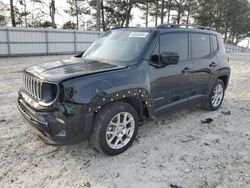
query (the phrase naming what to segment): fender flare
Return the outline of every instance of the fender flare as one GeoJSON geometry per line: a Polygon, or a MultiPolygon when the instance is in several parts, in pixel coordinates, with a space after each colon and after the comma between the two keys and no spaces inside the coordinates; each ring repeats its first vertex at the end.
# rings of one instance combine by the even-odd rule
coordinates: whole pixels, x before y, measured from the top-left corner
{"type": "Polygon", "coordinates": [[[214,84],[219,77],[223,76],[227,76],[228,77],[228,81],[229,83],[230,74],[230,70],[229,68],[227,69],[221,70],[217,70],[214,75],[209,85],[209,90],[208,88],[207,96],[209,95],[212,90],[214,84]]]}
{"type": "Polygon", "coordinates": [[[89,108],[88,111],[91,112],[96,113],[105,105],[109,103],[113,102],[130,98],[137,97],[143,105],[148,111],[149,115],[153,114],[153,106],[150,94],[149,93],[146,89],[142,88],[129,88],[131,89],[126,89],[108,93],[109,92],[102,92],[92,98],[89,104],[89,108]]]}

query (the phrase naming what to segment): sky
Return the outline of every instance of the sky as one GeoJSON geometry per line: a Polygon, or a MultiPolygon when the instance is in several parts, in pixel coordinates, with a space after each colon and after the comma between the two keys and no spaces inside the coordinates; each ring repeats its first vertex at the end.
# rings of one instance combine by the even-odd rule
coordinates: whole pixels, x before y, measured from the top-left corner
{"type": "MultiPolygon", "coordinates": [[[[57,26],[62,27],[63,23],[64,23],[68,21],[74,21],[75,23],[75,19],[74,17],[70,17],[64,10],[69,8],[69,3],[68,5],[67,0],[55,0],[57,11],[58,11],[55,17],[55,19],[57,26]]],[[[133,8],[131,13],[133,17],[132,21],[130,22],[130,26],[136,26],[140,25],[141,26],[145,26],[145,21],[141,18],[143,14],[141,10],[137,8],[133,8]]],[[[38,8],[36,3],[35,3],[32,2],[27,4],[27,9],[31,11],[34,15],[36,14],[34,10],[34,9],[38,8]]],[[[238,44],[241,46],[246,48],[249,43],[249,47],[250,47],[249,38],[247,38],[245,39],[238,44]]],[[[85,16],[81,16],[80,22],[82,21],[87,22],[87,21],[92,19],[91,16],[89,16],[83,15],[85,16]]],[[[9,4],[9,0],[0,0],[0,2],[4,2],[3,3],[8,5],[9,4]]],[[[153,21],[149,19],[149,27],[152,26],[154,26],[154,22],[153,21]]],[[[43,7],[43,10],[47,12],[48,12],[48,8],[47,7],[43,7]]],[[[49,0],[45,0],[43,1],[47,4],[49,4],[49,0]]],[[[45,15],[41,15],[47,17],[46,19],[49,20],[51,19],[47,16],[45,15]]],[[[172,10],[171,15],[175,14],[175,11],[173,11],[172,10]]],[[[18,0],[13,0],[15,5],[18,0]]],[[[30,0],[25,0],[28,2],[30,2],[30,0]]]]}
{"type": "MultiPolygon", "coordinates": [[[[75,22],[75,18],[69,17],[69,16],[64,10],[69,8],[69,5],[66,0],[55,0],[55,5],[57,9],[58,13],[55,17],[56,24],[60,27],[66,22],[70,20],[75,22]]],[[[145,24],[143,20],[141,19],[142,15],[142,12],[137,8],[133,8],[132,11],[133,18],[130,24],[130,26],[134,26],[138,25],[138,24],[143,26],[145,24]]],[[[32,2],[27,4],[27,9],[31,11],[32,9],[36,9],[37,8],[37,4],[32,2]]],[[[91,19],[91,17],[89,16],[81,16],[82,18],[85,22],[91,19]]],[[[0,0],[1,1],[5,4],[9,4],[9,0],[0,0]]],[[[154,24],[152,21],[148,24],[151,26],[155,25],[154,24]]],[[[49,0],[45,0],[43,1],[47,4],[49,4],[49,0]]],[[[45,7],[42,9],[47,12],[48,12],[48,9],[45,7]]],[[[14,5],[17,1],[18,0],[14,0],[14,5]]],[[[29,0],[26,1],[29,2],[29,0]]],[[[47,18],[48,20],[50,19],[48,18],[47,18]]]]}

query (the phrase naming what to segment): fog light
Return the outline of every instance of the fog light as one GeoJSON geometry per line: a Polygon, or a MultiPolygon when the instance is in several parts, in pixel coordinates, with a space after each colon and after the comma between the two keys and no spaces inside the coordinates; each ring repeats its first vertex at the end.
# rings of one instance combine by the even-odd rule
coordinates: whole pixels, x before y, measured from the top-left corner
{"type": "Polygon", "coordinates": [[[66,136],[66,132],[64,131],[62,131],[60,132],[54,136],[61,137],[65,137],[66,136]]]}
{"type": "Polygon", "coordinates": [[[62,124],[65,124],[64,120],[60,119],[61,118],[56,118],[57,121],[62,124]]]}

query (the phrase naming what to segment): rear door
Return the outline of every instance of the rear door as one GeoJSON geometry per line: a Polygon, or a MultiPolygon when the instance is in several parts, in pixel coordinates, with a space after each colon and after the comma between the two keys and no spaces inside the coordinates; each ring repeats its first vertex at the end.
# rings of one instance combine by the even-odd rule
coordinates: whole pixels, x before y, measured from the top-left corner
{"type": "Polygon", "coordinates": [[[216,52],[218,47],[217,40],[215,35],[212,35],[204,33],[191,33],[191,39],[192,59],[194,67],[193,76],[193,84],[192,95],[190,98],[190,102],[204,99],[207,94],[209,86],[211,84],[214,72],[217,70],[218,66],[218,61],[216,56],[216,52]]]}

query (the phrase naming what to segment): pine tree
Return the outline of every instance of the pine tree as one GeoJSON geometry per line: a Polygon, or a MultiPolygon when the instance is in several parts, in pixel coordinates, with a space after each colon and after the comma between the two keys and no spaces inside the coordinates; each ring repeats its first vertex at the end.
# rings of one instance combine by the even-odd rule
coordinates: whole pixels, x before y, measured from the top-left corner
{"type": "Polygon", "coordinates": [[[186,8],[185,0],[174,0],[174,5],[175,9],[177,12],[177,16],[175,20],[177,23],[178,24],[182,23],[181,22],[181,19],[185,12],[186,8]]]}
{"type": "Polygon", "coordinates": [[[65,10],[63,10],[71,16],[75,17],[76,19],[76,26],[77,28],[75,29],[79,29],[80,22],[79,19],[80,21],[80,16],[86,14],[90,14],[90,11],[87,5],[88,2],[85,0],[67,0],[67,2],[70,6],[69,9],[65,10]]]}
{"type": "Polygon", "coordinates": [[[100,31],[100,27],[101,15],[101,0],[96,0],[96,11],[97,9],[96,14],[96,30],[99,31],[100,31]]]}
{"type": "Polygon", "coordinates": [[[50,17],[50,21],[41,21],[45,23],[44,26],[48,25],[49,27],[56,28],[55,17],[57,9],[56,10],[55,4],[55,0],[49,0],[49,1],[47,4],[45,1],[41,0],[30,0],[33,2],[37,4],[40,4],[39,8],[38,8],[41,13],[50,17]],[[50,24],[47,23],[51,22],[50,23],[50,24]]]}
{"type": "Polygon", "coordinates": [[[225,41],[233,43],[237,43],[243,38],[247,36],[250,30],[250,3],[246,0],[223,0],[219,1],[215,0],[198,0],[198,7],[196,12],[196,16],[194,16],[196,23],[201,25],[208,26],[215,28],[219,32],[224,34],[225,41]]]}
{"type": "Polygon", "coordinates": [[[186,3],[186,8],[187,14],[186,18],[187,16],[186,23],[187,25],[190,24],[190,17],[194,14],[196,9],[197,9],[197,1],[195,0],[187,0],[186,3]]]}
{"type": "Polygon", "coordinates": [[[149,17],[149,11],[151,10],[149,10],[152,5],[153,0],[148,0],[144,1],[140,1],[136,4],[136,8],[137,6],[143,13],[142,19],[145,19],[145,26],[148,27],[149,17]]]}
{"type": "Polygon", "coordinates": [[[10,0],[10,15],[11,19],[12,27],[16,27],[15,13],[15,8],[13,2],[13,0],[10,0]]]}
{"type": "Polygon", "coordinates": [[[4,26],[7,25],[8,21],[8,18],[5,13],[6,13],[8,8],[7,9],[7,5],[3,4],[5,3],[0,2],[0,26],[4,26]]]}

